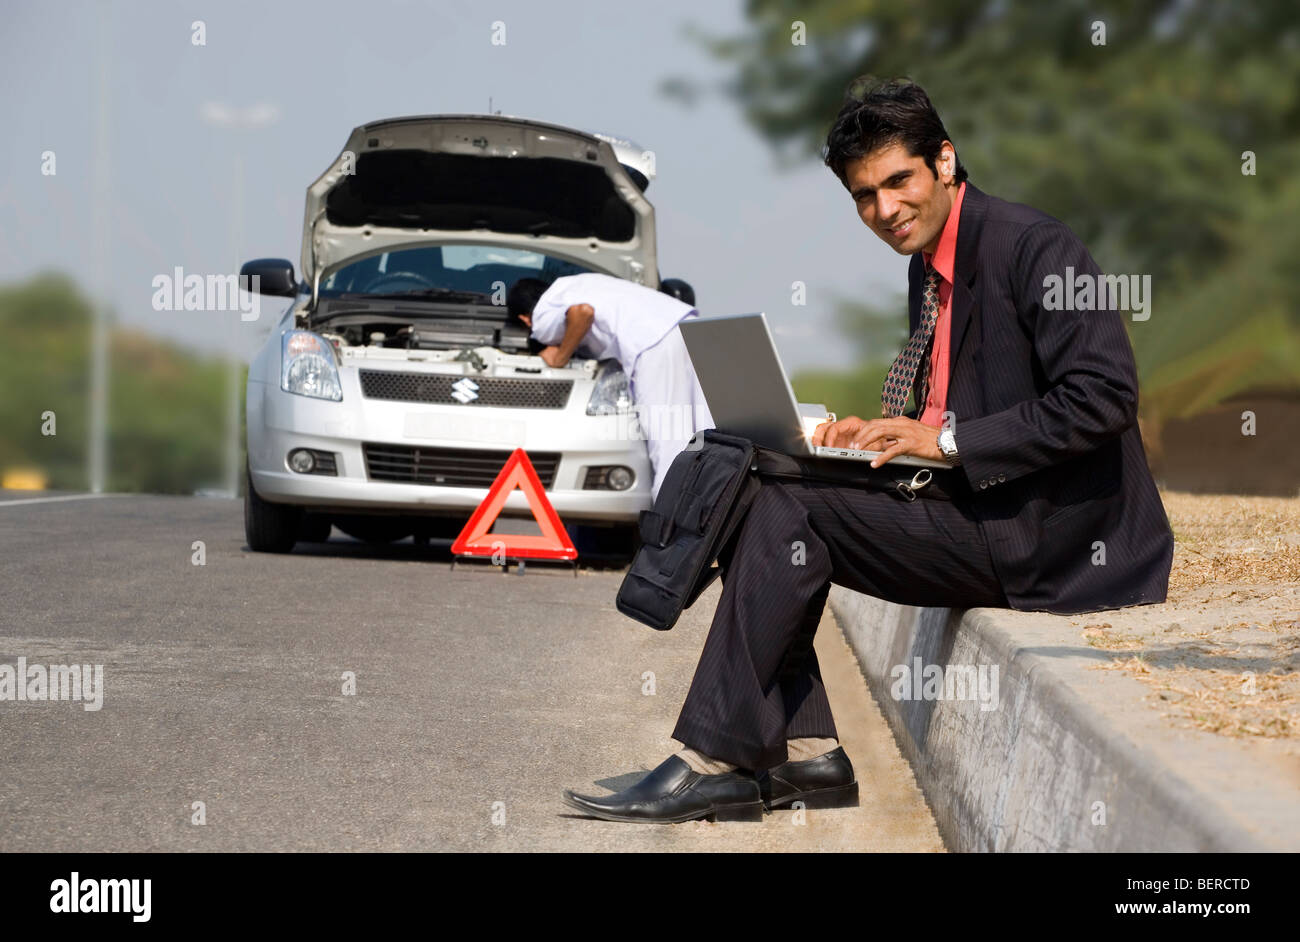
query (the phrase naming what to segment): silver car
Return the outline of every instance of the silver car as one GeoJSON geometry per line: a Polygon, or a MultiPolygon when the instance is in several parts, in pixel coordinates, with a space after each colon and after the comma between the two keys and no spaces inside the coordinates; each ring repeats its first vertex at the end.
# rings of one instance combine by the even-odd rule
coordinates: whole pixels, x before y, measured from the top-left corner
{"type": "MultiPolygon", "coordinates": [[[[455,536],[475,509],[514,448],[525,449],[551,503],[566,524],[579,524],[598,549],[630,549],[637,514],[650,506],[651,469],[623,373],[616,362],[574,359],[560,369],[546,365],[524,328],[508,321],[504,297],[515,280],[596,271],[657,287],[654,210],[643,194],[653,174],[653,155],[626,142],[548,124],[504,116],[410,116],[356,127],[339,156],[307,190],[300,282],[287,259],[261,259],[244,264],[241,275],[258,277],[260,293],[294,299],[250,366],[246,395],[248,475],[245,503],[246,538],[252,550],[286,552],[299,541],[325,540],[332,525],[368,542],[455,536]]],[[[524,495],[517,490],[506,503],[505,515],[529,516],[524,495]]]]}

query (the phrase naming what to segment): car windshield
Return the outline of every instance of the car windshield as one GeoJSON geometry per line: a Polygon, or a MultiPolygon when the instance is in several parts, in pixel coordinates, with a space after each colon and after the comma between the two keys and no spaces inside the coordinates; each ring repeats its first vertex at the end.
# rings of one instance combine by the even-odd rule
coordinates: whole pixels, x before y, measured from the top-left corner
{"type": "Polygon", "coordinates": [[[323,297],[373,296],[468,300],[490,300],[497,291],[499,299],[519,278],[534,277],[548,282],[562,276],[585,273],[591,270],[578,264],[539,252],[477,244],[453,244],[412,248],[375,255],[339,268],[322,281],[320,292],[323,297]]]}

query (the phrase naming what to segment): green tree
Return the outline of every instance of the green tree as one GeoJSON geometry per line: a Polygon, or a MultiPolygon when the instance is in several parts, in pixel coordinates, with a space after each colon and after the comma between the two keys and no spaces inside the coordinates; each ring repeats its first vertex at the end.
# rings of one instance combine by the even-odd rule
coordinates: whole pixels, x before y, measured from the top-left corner
{"type": "MultiPolygon", "coordinates": [[[[76,490],[88,487],[86,464],[89,425],[90,303],[68,276],[46,273],[18,284],[0,288],[0,330],[5,338],[4,366],[0,368],[0,469],[35,466],[46,473],[50,488],[76,490]],[[55,435],[43,435],[44,416],[53,412],[55,435]]],[[[223,466],[225,365],[216,358],[198,358],[134,330],[109,328],[109,490],[186,493],[221,480],[223,466]]]]}
{"type": "MultiPolygon", "coordinates": [[[[1008,0],[750,0],[746,7],[749,24],[740,36],[698,38],[735,69],[724,89],[740,103],[747,118],[787,161],[816,159],[844,92],[859,75],[908,76],[927,88],[974,183],[994,195],[1035,206],[1066,222],[1085,242],[1104,271],[1152,276],[1151,319],[1129,324],[1143,386],[1143,413],[1148,433],[1170,418],[1192,415],[1247,389],[1300,389],[1300,286],[1289,274],[1299,246],[1300,189],[1292,172],[1300,156],[1300,18],[1293,0],[1229,3],[1212,0],[1066,0],[1049,3],[1008,0]]],[[[871,311],[845,310],[842,321],[850,331],[870,325],[871,311]]]]}
{"type": "Polygon", "coordinates": [[[4,364],[0,369],[0,471],[16,467],[37,467],[45,472],[53,488],[85,488],[90,306],[67,276],[46,273],[16,285],[0,288],[0,333],[5,337],[4,364]],[[42,430],[52,412],[54,435],[45,435],[42,430]]]}

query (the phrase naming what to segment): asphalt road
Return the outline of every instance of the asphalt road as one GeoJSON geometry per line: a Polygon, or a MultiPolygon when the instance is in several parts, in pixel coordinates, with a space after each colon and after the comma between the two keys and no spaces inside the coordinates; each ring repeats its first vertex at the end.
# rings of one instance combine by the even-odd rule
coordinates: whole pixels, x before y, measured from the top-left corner
{"type": "Polygon", "coordinates": [[[613,602],[621,573],[529,566],[523,576],[480,564],[450,566],[446,546],[370,548],[341,536],[282,556],[251,553],[244,544],[240,502],[218,499],[122,496],[31,502],[37,494],[0,491],[0,664],[103,664],[103,701],[98,711],[68,700],[0,703],[0,851],[463,850],[943,850],[933,821],[829,611],[816,641],[838,724],[862,786],[861,808],[771,814],[761,823],[618,824],[577,817],[558,801],[564,786],[597,793],[627,785],[679,747],[669,738],[716,601],[716,586],[669,632],[655,632],[618,614],[613,602]],[[343,694],[345,671],[355,673],[355,695],[343,694]],[[203,541],[204,565],[195,565],[195,541],[203,541]],[[195,802],[203,802],[204,824],[195,823],[195,802]]]}

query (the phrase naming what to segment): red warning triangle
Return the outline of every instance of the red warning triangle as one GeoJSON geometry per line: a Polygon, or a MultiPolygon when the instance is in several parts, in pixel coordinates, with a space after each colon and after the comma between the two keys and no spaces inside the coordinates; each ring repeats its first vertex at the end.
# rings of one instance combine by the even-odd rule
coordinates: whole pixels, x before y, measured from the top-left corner
{"type": "Polygon", "coordinates": [[[572,560],[578,555],[558,515],[544,493],[544,489],[524,449],[516,447],[492,484],[488,493],[453,543],[450,551],[455,555],[488,556],[501,551],[506,557],[572,560]],[[523,490],[535,519],[541,528],[541,535],[493,534],[488,533],[516,486],[523,490]]]}

